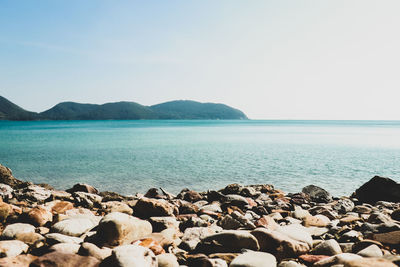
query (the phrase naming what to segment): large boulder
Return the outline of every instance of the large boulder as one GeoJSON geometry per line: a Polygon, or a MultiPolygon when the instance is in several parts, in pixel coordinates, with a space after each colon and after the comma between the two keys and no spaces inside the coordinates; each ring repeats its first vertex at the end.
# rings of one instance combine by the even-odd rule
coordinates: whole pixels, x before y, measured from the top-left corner
{"type": "Polygon", "coordinates": [[[47,222],[51,222],[53,219],[53,215],[49,208],[47,208],[43,206],[36,206],[28,212],[27,216],[30,223],[37,226],[42,226],[46,224],[47,222]]]}
{"type": "Polygon", "coordinates": [[[353,193],[353,197],[356,197],[359,201],[372,204],[376,203],[377,201],[381,201],[400,202],[400,184],[393,180],[392,179],[378,176],[376,176],[364,184],[353,193]]]}
{"type": "Polygon", "coordinates": [[[124,213],[117,212],[113,212],[105,216],[99,223],[97,231],[97,235],[101,242],[111,246],[117,246],[127,244],[129,244],[133,241],[143,238],[148,235],[152,233],[152,228],[151,224],[147,221],[142,220],[138,218],[128,215],[124,213]]]}
{"type": "Polygon", "coordinates": [[[83,183],[80,183],[76,184],[71,188],[67,190],[66,191],[70,193],[79,192],[83,192],[95,194],[98,194],[99,192],[96,188],[90,185],[83,183]]]}
{"type": "Polygon", "coordinates": [[[16,267],[28,267],[32,261],[36,259],[38,257],[30,254],[23,254],[13,257],[0,258],[0,267],[7,267],[11,266],[16,267]]]}
{"type": "Polygon", "coordinates": [[[15,194],[18,200],[22,201],[26,200],[35,203],[42,203],[49,199],[52,195],[52,191],[38,185],[30,185],[28,186],[15,191],[15,194]]]}
{"type": "Polygon", "coordinates": [[[302,192],[310,196],[311,200],[315,202],[322,203],[327,203],[331,201],[332,201],[332,197],[329,192],[328,192],[322,188],[314,185],[308,185],[302,189],[302,192]]]}

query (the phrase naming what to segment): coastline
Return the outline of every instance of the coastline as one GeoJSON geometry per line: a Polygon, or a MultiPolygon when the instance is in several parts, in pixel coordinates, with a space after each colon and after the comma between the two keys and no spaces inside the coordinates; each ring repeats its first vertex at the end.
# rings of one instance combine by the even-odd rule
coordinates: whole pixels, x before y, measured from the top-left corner
{"type": "Polygon", "coordinates": [[[312,185],[304,187],[300,193],[287,194],[271,185],[248,185],[231,184],[217,191],[211,190],[200,193],[185,188],[176,196],[161,189],[151,188],[143,195],[125,196],[112,192],[100,192],[92,186],[85,184],[77,184],[65,191],[56,190],[45,184],[37,185],[14,178],[10,169],[0,165],[0,194],[3,200],[0,204],[0,218],[2,222],[2,231],[0,245],[0,266],[190,266],[278,266],[282,267],[297,266],[396,266],[400,263],[399,247],[400,241],[400,185],[391,179],[376,176],[355,191],[351,197],[334,198],[324,189],[312,185]]]}

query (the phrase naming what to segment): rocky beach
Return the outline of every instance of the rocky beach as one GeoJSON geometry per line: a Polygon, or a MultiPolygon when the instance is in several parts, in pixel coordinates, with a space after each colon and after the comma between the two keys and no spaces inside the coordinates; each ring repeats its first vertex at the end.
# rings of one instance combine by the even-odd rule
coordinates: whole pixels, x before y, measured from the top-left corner
{"type": "Polygon", "coordinates": [[[9,168],[0,164],[0,217],[1,223],[0,266],[91,266],[174,267],[182,266],[197,267],[302,267],[306,266],[363,267],[381,267],[400,266],[400,184],[388,178],[375,176],[359,188],[350,196],[335,197],[322,188],[312,185],[307,185],[294,194],[287,194],[270,184],[248,185],[231,184],[220,190],[212,188],[205,193],[184,189],[176,196],[162,189],[151,188],[144,194],[125,196],[112,192],[99,192],[93,185],[77,184],[63,192],[46,184],[35,184],[15,178],[9,168]]]}

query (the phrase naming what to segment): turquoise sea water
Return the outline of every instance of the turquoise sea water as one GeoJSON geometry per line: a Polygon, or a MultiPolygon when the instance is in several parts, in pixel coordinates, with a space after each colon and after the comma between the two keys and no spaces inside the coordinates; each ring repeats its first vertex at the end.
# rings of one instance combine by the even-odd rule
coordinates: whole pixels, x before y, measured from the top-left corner
{"type": "Polygon", "coordinates": [[[48,183],[60,189],[66,189],[78,182],[85,182],[95,186],[102,190],[115,191],[125,194],[144,193],[149,187],[162,187],[174,193],[185,187],[196,190],[219,189],[230,183],[254,184],[259,183],[270,183],[287,192],[299,192],[304,185],[313,184],[321,186],[337,196],[350,194],[355,189],[375,175],[388,176],[398,181],[400,176],[400,122],[396,121],[255,121],[64,121],[18,122],[0,121],[0,163],[11,168],[16,177],[40,183],[48,183]]]}

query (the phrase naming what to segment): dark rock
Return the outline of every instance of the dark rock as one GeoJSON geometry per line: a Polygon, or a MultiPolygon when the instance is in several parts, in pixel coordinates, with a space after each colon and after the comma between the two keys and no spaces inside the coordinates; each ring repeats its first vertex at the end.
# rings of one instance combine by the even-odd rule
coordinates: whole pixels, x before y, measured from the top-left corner
{"type": "Polygon", "coordinates": [[[364,184],[353,193],[352,197],[356,197],[359,201],[372,204],[376,203],[377,201],[381,201],[400,202],[400,184],[393,180],[392,179],[378,176],[375,176],[369,181],[364,184]]]}
{"type": "Polygon", "coordinates": [[[100,192],[99,195],[104,198],[103,199],[104,202],[113,201],[121,201],[128,198],[126,198],[126,197],[114,192],[106,191],[102,192],[100,192]]]}
{"type": "Polygon", "coordinates": [[[82,183],[77,183],[79,184],[76,184],[71,188],[67,190],[66,191],[70,193],[79,192],[84,192],[93,194],[97,194],[100,192],[97,189],[90,185],[82,183]]]}
{"type": "Polygon", "coordinates": [[[331,201],[332,201],[332,197],[329,192],[328,192],[322,188],[314,185],[308,185],[302,189],[302,192],[310,196],[311,200],[320,203],[327,203],[331,201]]]}
{"type": "Polygon", "coordinates": [[[172,216],[174,213],[174,207],[166,201],[155,199],[144,197],[143,196],[136,204],[134,208],[135,212],[135,216],[136,215],[142,218],[145,218],[161,216],[172,216]]]}

